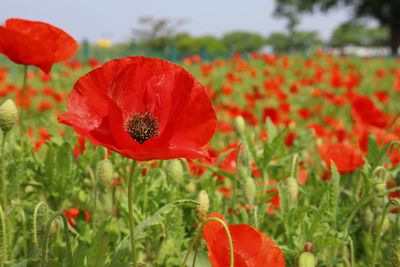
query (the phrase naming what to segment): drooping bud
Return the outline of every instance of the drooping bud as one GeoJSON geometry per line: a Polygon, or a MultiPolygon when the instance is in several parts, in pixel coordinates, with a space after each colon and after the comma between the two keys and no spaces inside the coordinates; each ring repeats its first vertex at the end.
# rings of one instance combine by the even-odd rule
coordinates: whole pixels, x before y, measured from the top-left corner
{"type": "Polygon", "coordinates": [[[183,176],[184,172],[182,164],[179,159],[172,159],[174,160],[169,160],[167,163],[166,172],[167,178],[171,181],[176,181],[177,183],[181,183],[183,180],[183,176]]]}
{"type": "Polygon", "coordinates": [[[241,116],[237,116],[234,121],[234,126],[236,131],[238,135],[243,135],[246,129],[246,124],[244,118],[241,116]]]}
{"type": "Polygon", "coordinates": [[[5,101],[0,107],[0,128],[1,128],[3,132],[7,132],[13,128],[16,123],[18,114],[17,108],[14,103],[10,98],[9,100],[5,101]]]}
{"type": "Polygon", "coordinates": [[[250,177],[246,177],[244,181],[243,186],[244,193],[249,204],[249,205],[253,205],[255,199],[256,193],[256,185],[254,179],[253,179],[250,177]]]}
{"type": "Polygon", "coordinates": [[[198,209],[198,216],[200,220],[205,220],[207,216],[209,208],[209,201],[208,194],[205,192],[207,191],[201,190],[198,197],[199,206],[198,209]]]}
{"type": "Polygon", "coordinates": [[[363,225],[366,229],[371,229],[373,227],[374,223],[374,214],[370,208],[368,206],[363,212],[361,216],[362,216],[361,220],[363,225]]]}
{"type": "Polygon", "coordinates": [[[377,217],[374,222],[374,231],[377,235],[379,234],[378,231],[381,230],[380,233],[380,237],[382,237],[388,230],[390,226],[390,222],[388,216],[384,215],[382,227],[381,229],[378,229],[382,226],[380,226],[383,214],[382,215],[377,217]]]}
{"type": "Polygon", "coordinates": [[[296,206],[298,197],[299,189],[298,183],[296,178],[292,177],[290,177],[286,179],[286,183],[289,199],[289,205],[292,207],[296,206]]]}
{"type": "Polygon", "coordinates": [[[301,253],[298,259],[298,266],[301,267],[315,267],[317,264],[317,260],[314,255],[310,252],[306,252],[308,251],[301,253]]]}
{"type": "Polygon", "coordinates": [[[100,161],[97,166],[97,178],[102,181],[106,183],[109,182],[111,182],[113,177],[113,166],[110,160],[106,159],[104,159],[100,161]]]}

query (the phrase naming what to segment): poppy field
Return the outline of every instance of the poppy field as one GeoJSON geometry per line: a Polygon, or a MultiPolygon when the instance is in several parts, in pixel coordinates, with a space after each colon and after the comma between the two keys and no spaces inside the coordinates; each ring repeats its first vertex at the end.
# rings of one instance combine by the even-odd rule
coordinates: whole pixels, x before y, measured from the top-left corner
{"type": "Polygon", "coordinates": [[[10,18],[0,29],[0,126],[1,130],[0,167],[0,267],[47,266],[109,267],[140,266],[255,267],[312,266],[400,266],[400,60],[393,58],[355,58],[335,56],[319,51],[309,56],[254,54],[246,55],[234,54],[228,59],[204,60],[196,54],[175,63],[156,58],[133,56],[101,62],[94,58],[82,61],[74,57],[79,45],[66,33],[50,24],[10,18]]]}

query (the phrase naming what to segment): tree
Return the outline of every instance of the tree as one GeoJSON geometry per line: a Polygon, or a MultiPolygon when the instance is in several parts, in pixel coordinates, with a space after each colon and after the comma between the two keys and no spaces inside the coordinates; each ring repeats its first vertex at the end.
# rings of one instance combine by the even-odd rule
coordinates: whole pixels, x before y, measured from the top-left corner
{"type": "Polygon", "coordinates": [[[351,22],[346,22],[337,27],[333,32],[331,38],[329,42],[331,46],[338,47],[342,47],[347,45],[368,46],[382,46],[387,45],[387,40],[388,32],[386,28],[377,27],[373,28],[368,27],[358,22],[350,21],[351,22]]]}
{"type": "Polygon", "coordinates": [[[248,53],[258,51],[265,43],[265,42],[262,36],[256,33],[247,32],[239,31],[236,31],[225,34],[222,39],[222,40],[227,47],[236,52],[244,53],[248,53]]]}
{"type": "Polygon", "coordinates": [[[375,19],[384,27],[389,28],[389,41],[392,55],[397,55],[398,48],[400,44],[400,0],[295,0],[276,0],[276,13],[279,13],[280,10],[284,10],[290,8],[294,8],[299,12],[303,13],[308,12],[312,12],[317,9],[318,9],[324,12],[339,6],[348,6],[352,8],[354,16],[354,18],[358,18],[367,17],[375,19]]]}
{"type": "Polygon", "coordinates": [[[266,43],[272,47],[275,53],[294,53],[292,52],[303,53],[315,49],[319,47],[323,44],[323,41],[321,40],[316,32],[296,31],[288,34],[282,33],[273,33],[267,38],[266,43]]]}
{"type": "Polygon", "coordinates": [[[133,42],[139,44],[143,47],[147,49],[151,49],[160,51],[164,51],[168,49],[172,38],[176,33],[178,27],[185,23],[185,20],[175,20],[164,18],[158,19],[148,16],[140,17],[138,21],[140,27],[133,30],[133,42]]]}

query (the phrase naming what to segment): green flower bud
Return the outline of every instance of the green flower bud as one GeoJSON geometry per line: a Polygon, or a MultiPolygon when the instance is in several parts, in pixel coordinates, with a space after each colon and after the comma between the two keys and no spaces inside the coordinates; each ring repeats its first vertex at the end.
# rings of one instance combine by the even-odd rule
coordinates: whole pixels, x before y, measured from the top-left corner
{"type": "Polygon", "coordinates": [[[374,186],[374,191],[377,193],[381,193],[386,191],[386,183],[379,183],[374,186]]]}
{"type": "Polygon", "coordinates": [[[97,166],[97,178],[101,181],[105,182],[106,183],[111,182],[113,177],[113,166],[110,160],[106,159],[104,159],[100,161],[97,166]]]}
{"type": "MultiPolygon", "coordinates": [[[[388,216],[385,216],[383,220],[383,223],[382,228],[380,234],[381,237],[387,232],[390,226],[390,222],[388,218],[388,216]]],[[[378,234],[379,229],[382,218],[382,215],[376,218],[374,222],[374,232],[378,234]]]]}
{"type": "Polygon", "coordinates": [[[198,209],[198,216],[200,219],[201,220],[205,220],[207,216],[209,208],[209,201],[208,194],[205,192],[207,191],[201,190],[198,197],[199,206],[198,209]]]}
{"type": "Polygon", "coordinates": [[[196,191],[196,186],[193,182],[189,182],[189,183],[185,185],[185,188],[186,192],[191,193],[195,193],[196,191]]]}
{"type": "Polygon", "coordinates": [[[180,161],[181,160],[174,159],[173,160],[169,160],[167,163],[166,172],[167,178],[171,181],[175,181],[178,183],[184,182],[183,181],[183,176],[184,172],[182,164],[180,161]]]}
{"type": "Polygon", "coordinates": [[[249,205],[253,205],[255,199],[256,193],[256,185],[254,181],[251,177],[246,177],[244,181],[243,186],[244,193],[249,204],[249,205]]]}
{"type": "Polygon", "coordinates": [[[373,227],[374,223],[374,214],[370,208],[368,207],[363,211],[361,220],[363,225],[366,229],[371,229],[373,227]]]}
{"type": "Polygon", "coordinates": [[[1,128],[3,132],[7,132],[13,128],[16,123],[18,114],[17,108],[12,100],[8,99],[10,100],[5,101],[0,107],[0,128],[1,128]]]}
{"type": "Polygon", "coordinates": [[[236,131],[238,135],[243,135],[246,129],[246,124],[244,118],[241,116],[237,116],[234,121],[234,126],[236,131]]]}
{"type": "Polygon", "coordinates": [[[286,184],[288,192],[289,200],[289,205],[292,207],[297,205],[298,194],[299,192],[299,187],[297,181],[297,179],[293,177],[290,177],[286,179],[286,184]]]}
{"type": "Polygon", "coordinates": [[[317,264],[317,260],[313,254],[309,252],[302,252],[298,259],[298,266],[301,267],[315,267],[317,264]]]}

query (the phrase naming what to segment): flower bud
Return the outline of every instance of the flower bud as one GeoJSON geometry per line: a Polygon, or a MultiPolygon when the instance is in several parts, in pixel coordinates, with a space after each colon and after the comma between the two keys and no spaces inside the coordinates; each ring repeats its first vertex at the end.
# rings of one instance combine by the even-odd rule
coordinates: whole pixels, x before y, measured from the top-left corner
{"type": "MultiPolygon", "coordinates": [[[[388,216],[385,216],[383,220],[383,222],[381,230],[380,235],[381,237],[386,233],[390,226],[390,220],[389,222],[388,216]]],[[[379,234],[378,232],[379,230],[382,218],[383,215],[381,215],[376,218],[374,222],[374,232],[377,234],[379,234]]]]}
{"type": "Polygon", "coordinates": [[[5,101],[0,107],[0,128],[1,128],[3,132],[7,132],[11,129],[13,128],[16,123],[18,114],[17,108],[12,100],[8,99],[10,100],[5,101]]]}
{"type": "Polygon", "coordinates": [[[197,188],[196,189],[196,185],[192,182],[189,182],[189,183],[185,185],[185,188],[186,192],[191,193],[195,193],[197,188]]]}
{"type": "Polygon", "coordinates": [[[169,160],[167,163],[166,172],[167,178],[171,181],[176,181],[177,183],[181,183],[183,180],[183,172],[184,174],[182,163],[181,164],[180,160],[174,159],[173,160],[169,160]]]}
{"type": "Polygon", "coordinates": [[[113,166],[110,160],[106,159],[104,159],[100,161],[97,166],[97,178],[102,181],[106,183],[111,181],[113,177],[113,166]]]}
{"type": "Polygon", "coordinates": [[[253,205],[256,194],[256,185],[254,181],[251,177],[246,177],[244,181],[243,187],[244,193],[249,204],[249,205],[253,205]]]}
{"type": "Polygon", "coordinates": [[[373,227],[374,223],[374,214],[370,208],[368,207],[363,211],[361,220],[363,225],[366,229],[371,229],[373,227]]]}
{"type": "Polygon", "coordinates": [[[207,191],[201,190],[198,197],[199,206],[198,209],[198,216],[200,220],[204,220],[206,219],[209,208],[209,201],[208,194],[205,192],[207,191]]]}
{"type": "Polygon", "coordinates": [[[297,205],[298,194],[299,192],[299,187],[297,181],[297,179],[293,177],[290,177],[286,179],[286,184],[288,192],[289,200],[289,205],[292,207],[297,205]]]}
{"type": "Polygon", "coordinates": [[[298,259],[298,266],[301,267],[314,267],[317,265],[317,261],[315,257],[312,253],[308,252],[302,252],[298,259]]]}
{"type": "Polygon", "coordinates": [[[384,183],[379,183],[374,186],[374,191],[377,193],[381,193],[385,191],[386,189],[386,183],[382,182],[384,183]]]}
{"type": "Polygon", "coordinates": [[[237,116],[234,121],[234,126],[236,131],[238,135],[243,135],[246,129],[246,126],[244,118],[241,116],[237,116]]]}

